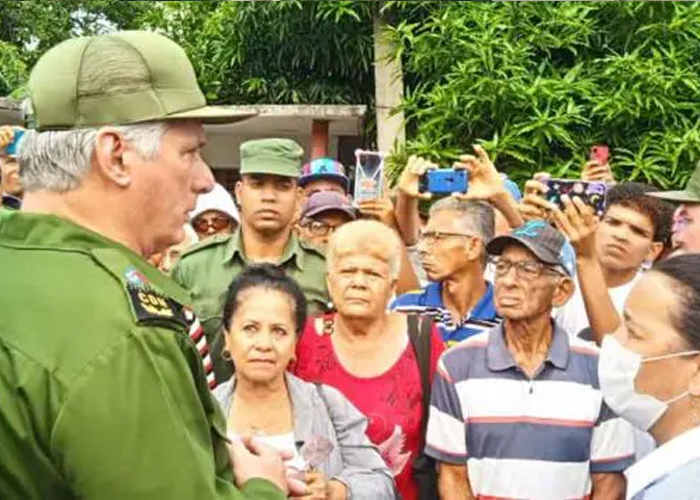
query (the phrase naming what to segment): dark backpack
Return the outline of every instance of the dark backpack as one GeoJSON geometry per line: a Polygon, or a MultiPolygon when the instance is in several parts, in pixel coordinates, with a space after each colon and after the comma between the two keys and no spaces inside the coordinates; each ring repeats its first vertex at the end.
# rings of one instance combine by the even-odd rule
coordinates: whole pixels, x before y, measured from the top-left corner
{"type": "Polygon", "coordinates": [[[409,337],[415,353],[420,373],[422,392],[421,442],[419,446],[419,452],[413,464],[413,476],[418,485],[418,500],[434,500],[438,498],[436,462],[423,452],[429,415],[431,388],[430,375],[432,319],[429,315],[420,317],[412,314],[407,317],[409,337]]]}

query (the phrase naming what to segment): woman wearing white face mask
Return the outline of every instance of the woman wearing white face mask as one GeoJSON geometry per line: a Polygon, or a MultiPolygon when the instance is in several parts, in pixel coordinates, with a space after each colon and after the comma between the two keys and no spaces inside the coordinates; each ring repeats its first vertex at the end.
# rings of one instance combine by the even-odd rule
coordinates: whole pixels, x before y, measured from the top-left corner
{"type": "Polygon", "coordinates": [[[687,500],[700,498],[700,254],[679,256],[663,262],[643,277],[635,286],[627,299],[623,324],[614,336],[610,335],[603,340],[599,365],[600,386],[606,402],[613,411],[639,428],[651,433],[659,447],[627,470],[627,498],[635,500],[687,500]]]}

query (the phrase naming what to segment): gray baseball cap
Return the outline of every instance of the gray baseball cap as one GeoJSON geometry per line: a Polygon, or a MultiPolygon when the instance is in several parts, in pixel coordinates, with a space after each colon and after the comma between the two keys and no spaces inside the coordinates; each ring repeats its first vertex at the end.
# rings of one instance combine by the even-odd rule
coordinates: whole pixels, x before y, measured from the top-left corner
{"type": "Polygon", "coordinates": [[[560,266],[571,279],[576,276],[576,257],[575,252],[571,244],[563,234],[544,221],[536,220],[529,222],[514,230],[508,235],[500,236],[493,239],[487,244],[486,250],[491,255],[500,255],[508,244],[517,243],[524,246],[534,254],[542,263],[560,266]]]}
{"type": "Polygon", "coordinates": [[[313,217],[322,213],[329,212],[340,212],[346,215],[352,220],[356,219],[357,215],[355,210],[346,197],[336,192],[327,191],[323,191],[312,194],[305,202],[302,213],[302,218],[306,218],[313,217]]]}

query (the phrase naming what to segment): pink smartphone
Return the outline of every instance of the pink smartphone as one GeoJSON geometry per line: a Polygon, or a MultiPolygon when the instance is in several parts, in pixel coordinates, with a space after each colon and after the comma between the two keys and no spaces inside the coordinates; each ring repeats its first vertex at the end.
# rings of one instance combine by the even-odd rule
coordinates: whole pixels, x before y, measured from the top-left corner
{"type": "Polygon", "coordinates": [[[598,165],[604,165],[608,163],[609,159],[609,147],[606,145],[596,145],[591,148],[590,153],[590,159],[597,161],[598,165]]]}

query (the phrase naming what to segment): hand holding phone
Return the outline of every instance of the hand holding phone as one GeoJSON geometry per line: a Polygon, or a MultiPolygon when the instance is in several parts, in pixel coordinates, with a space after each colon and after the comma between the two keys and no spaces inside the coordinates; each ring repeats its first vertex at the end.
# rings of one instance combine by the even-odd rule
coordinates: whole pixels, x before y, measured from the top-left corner
{"type": "Polygon", "coordinates": [[[545,182],[547,186],[547,191],[544,198],[549,202],[555,204],[564,211],[565,207],[561,199],[562,195],[566,195],[570,198],[578,197],[587,205],[593,208],[596,216],[603,217],[605,210],[608,187],[607,183],[599,181],[589,181],[558,179],[547,179],[545,182]]]}
{"type": "Polygon", "coordinates": [[[610,152],[607,145],[596,145],[591,148],[589,155],[590,160],[585,164],[580,178],[585,181],[602,181],[612,183],[615,181],[611,168],[609,164],[610,158],[610,152]]]}
{"type": "Polygon", "coordinates": [[[419,192],[422,193],[428,192],[434,194],[439,194],[466,193],[468,189],[468,171],[461,169],[430,169],[420,178],[419,185],[419,192]]]}
{"type": "Polygon", "coordinates": [[[354,151],[356,159],[353,198],[356,203],[379,198],[382,198],[384,189],[384,154],[379,152],[359,150],[354,151]]]}
{"type": "Polygon", "coordinates": [[[609,147],[606,145],[596,145],[591,148],[589,156],[591,161],[595,160],[599,166],[607,165],[609,161],[609,147]]]}

